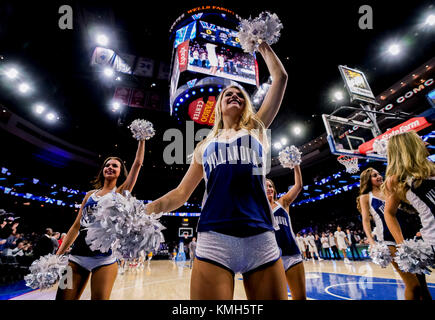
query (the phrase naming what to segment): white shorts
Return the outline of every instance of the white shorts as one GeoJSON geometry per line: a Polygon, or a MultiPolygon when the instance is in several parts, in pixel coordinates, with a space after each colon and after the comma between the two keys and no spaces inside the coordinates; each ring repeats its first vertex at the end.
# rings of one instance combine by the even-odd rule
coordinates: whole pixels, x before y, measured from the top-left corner
{"type": "Polygon", "coordinates": [[[287,256],[283,256],[281,257],[283,262],[284,268],[285,272],[286,271],[297,264],[303,262],[302,255],[300,254],[296,254],[298,255],[287,256]]]}
{"type": "Polygon", "coordinates": [[[276,262],[281,256],[279,248],[277,244],[274,231],[269,231],[256,235],[248,237],[236,237],[212,231],[198,232],[197,246],[195,256],[198,260],[209,262],[229,271],[233,274],[240,273],[242,274],[259,270],[276,262]]]}
{"type": "Polygon", "coordinates": [[[346,244],[342,242],[338,242],[337,246],[339,250],[345,250],[347,249],[347,245],[346,244]]]}
{"type": "Polygon", "coordinates": [[[117,258],[113,255],[107,256],[99,256],[91,257],[74,255],[70,255],[69,257],[69,261],[71,261],[77,264],[90,272],[92,272],[97,268],[115,263],[117,258]]]}

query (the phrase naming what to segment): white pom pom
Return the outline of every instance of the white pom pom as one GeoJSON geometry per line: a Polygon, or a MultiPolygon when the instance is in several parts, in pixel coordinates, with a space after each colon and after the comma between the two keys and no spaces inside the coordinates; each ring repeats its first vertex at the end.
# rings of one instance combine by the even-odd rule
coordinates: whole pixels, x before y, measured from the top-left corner
{"type": "Polygon", "coordinates": [[[155,135],[155,131],[151,122],[141,119],[136,119],[127,127],[132,131],[133,135],[134,138],[138,140],[148,140],[155,135]]]}
{"type": "Polygon", "coordinates": [[[388,140],[386,139],[376,139],[373,144],[373,151],[380,155],[385,157],[387,156],[387,152],[388,140]]]}
{"type": "Polygon", "coordinates": [[[96,212],[94,214],[96,220],[86,225],[87,231],[86,241],[92,250],[99,250],[103,252],[113,249],[118,257],[127,258],[137,258],[142,250],[149,251],[158,249],[160,244],[164,240],[162,232],[165,228],[158,220],[162,214],[158,215],[153,214],[147,215],[145,211],[145,206],[143,202],[138,200],[127,191],[124,196],[118,193],[109,193],[100,199],[96,212]]]}
{"type": "Polygon", "coordinates": [[[298,148],[292,145],[293,146],[287,147],[279,152],[279,160],[282,166],[286,168],[291,168],[292,170],[295,166],[300,164],[301,162],[301,153],[298,149],[298,148]]]}
{"type": "Polygon", "coordinates": [[[283,27],[277,15],[266,11],[261,13],[257,18],[251,19],[244,19],[240,22],[238,35],[241,45],[245,52],[252,53],[257,50],[261,42],[266,42],[270,45],[276,43],[280,36],[280,31],[283,27]]]}
{"type": "Polygon", "coordinates": [[[377,264],[383,268],[386,268],[393,260],[389,249],[387,245],[381,242],[378,242],[374,245],[370,245],[369,248],[369,254],[373,262],[373,263],[377,264]]]}
{"type": "Polygon", "coordinates": [[[29,269],[30,273],[24,277],[27,286],[37,290],[38,288],[42,290],[47,289],[55,285],[61,278],[68,264],[68,258],[63,255],[57,255],[49,254],[39,258],[32,263],[29,269]]]}
{"type": "Polygon", "coordinates": [[[422,274],[430,274],[431,272],[430,268],[435,267],[435,263],[434,250],[431,245],[427,244],[422,240],[418,240],[414,239],[412,240],[406,240],[402,243],[396,246],[397,250],[396,255],[394,259],[397,264],[402,271],[406,272],[422,274]]]}

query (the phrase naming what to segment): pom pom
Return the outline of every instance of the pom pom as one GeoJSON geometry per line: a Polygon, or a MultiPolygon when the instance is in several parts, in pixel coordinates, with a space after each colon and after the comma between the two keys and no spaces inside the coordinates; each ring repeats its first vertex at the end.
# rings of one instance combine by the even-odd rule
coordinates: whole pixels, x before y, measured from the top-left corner
{"type": "Polygon", "coordinates": [[[385,243],[379,242],[378,242],[374,245],[370,245],[369,248],[369,254],[373,262],[374,263],[382,267],[382,268],[386,268],[393,260],[390,251],[388,247],[385,243]]]}
{"type": "Polygon", "coordinates": [[[283,167],[293,169],[294,167],[295,166],[300,164],[301,162],[301,152],[294,146],[290,146],[292,147],[287,147],[279,152],[279,160],[281,164],[283,167]]]}
{"type": "Polygon", "coordinates": [[[127,127],[132,131],[133,135],[134,138],[138,140],[148,140],[155,135],[155,131],[151,122],[141,119],[136,119],[127,127]]]}
{"type": "Polygon", "coordinates": [[[47,289],[55,285],[61,278],[68,264],[68,260],[67,256],[61,255],[57,255],[49,254],[39,258],[32,263],[29,269],[30,273],[24,277],[27,286],[36,289],[40,288],[42,290],[47,289]]]}
{"type": "Polygon", "coordinates": [[[276,43],[280,36],[280,31],[283,27],[277,15],[266,11],[267,12],[262,12],[259,16],[253,19],[243,19],[240,23],[238,30],[238,37],[240,40],[241,45],[245,52],[252,53],[257,50],[261,42],[266,42],[270,45],[276,43]]]}
{"type": "Polygon", "coordinates": [[[396,255],[394,259],[397,264],[402,271],[406,272],[422,274],[430,274],[431,272],[430,268],[435,267],[435,263],[434,250],[431,245],[427,244],[422,240],[418,240],[414,239],[412,240],[406,240],[402,243],[396,246],[397,250],[396,255]]]}
{"type": "Polygon", "coordinates": [[[94,214],[95,220],[85,225],[87,232],[86,241],[90,246],[90,250],[99,250],[106,253],[109,249],[114,250],[116,256],[123,259],[133,258],[137,258],[142,250],[149,251],[158,249],[160,244],[164,239],[162,232],[165,228],[158,220],[162,214],[146,214],[145,206],[143,202],[134,197],[126,190],[124,196],[115,192],[106,194],[99,200],[97,209],[94,214]]]}
{"type": "Polygon", "coordinates": [[[373,151],[382,156],[386,157],[387,155],[387,150],[388,140],[386,139],[376,139],[373,144],[373,151]]]}

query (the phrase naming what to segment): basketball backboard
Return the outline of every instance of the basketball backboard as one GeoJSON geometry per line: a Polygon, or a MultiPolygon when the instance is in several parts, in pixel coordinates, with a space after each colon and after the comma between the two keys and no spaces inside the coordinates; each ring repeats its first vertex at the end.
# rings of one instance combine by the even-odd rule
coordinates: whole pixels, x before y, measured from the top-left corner
{"type": "Polygon", "coordinates": [[[188,238],[193,236],[193,228],[183,227],[184,228],[179,228],[178,231],[178,236],[181,237],[185,237],[186,234],[188,238]]]}
{"type": "Polygon", "coordinates": [[[359,147],[365,143],[377,137],[377,133],[373,124],[369,122],[363,122],[327,114],[323,114],[322,117],[326,130],[327,136],[327,140],[331,150],[331,153],[337,155],[345,155],[380,161],[386,161],[385,156],[373,152],[373,151],[363,154],[359,151],[359,147]]]}

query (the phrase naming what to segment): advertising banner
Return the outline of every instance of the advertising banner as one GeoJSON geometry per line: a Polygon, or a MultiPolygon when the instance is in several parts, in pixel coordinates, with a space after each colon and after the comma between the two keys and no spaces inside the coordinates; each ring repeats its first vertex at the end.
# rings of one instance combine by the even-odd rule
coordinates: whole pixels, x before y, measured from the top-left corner
{"type": "Polygon", "coordinates": [[[416,117],[418,118],[413,118],[403,123],[396,126],[375,138],[362,144],[358,147],[358,151],[362,154],[367,154],[367,152],[373,149],[373,144],[375,140],[380,139],[386,139],[388,140],[391,136],[396,135],[400,133],[407,132],[413,130],[417,132],[431,125],[424,117],[416,117]]]}
{"type": "Polygon", "coordinates": [[[187,40],[179,45],[177,49],[177,54],[179,67],[179,71],[182,72],[187,70],[189,57],[189,40],[187,40]]]}
{"type": "Polygon", "coordinates": [[[215,117],[214,113],[216,101],[216,96],[209,96],[206,103],[202,97],[193,101],[189,105],[188,113],[191,119],[197,123],[206,125],[213,126],[215,117]]]}

